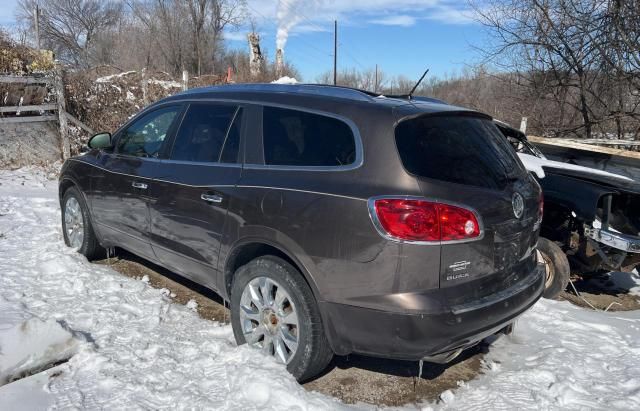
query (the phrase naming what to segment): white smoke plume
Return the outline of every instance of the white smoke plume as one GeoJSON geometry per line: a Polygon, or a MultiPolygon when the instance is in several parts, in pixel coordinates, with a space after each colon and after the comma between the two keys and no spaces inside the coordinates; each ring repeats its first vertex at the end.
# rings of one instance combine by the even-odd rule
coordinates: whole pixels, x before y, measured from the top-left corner
{"type": "Polygon", "coordinates": [[[276,14],[278,25],[276,40],[276,49],[284,50],[286,44],[291,30],[300,22],[313,16],[313,12],[320,7],[323,0],[278,0],[277,14],[276,14]]]}
{"type": "Polygon", "coordinates": [[[277,15],[278,26],[276,38],[276,49],[284,50],[284,48],[288,39],[289,33],[292,28],[302,20],[302,16],[294,11],[300,6],[301,0],[278,0],[277,15]]]}

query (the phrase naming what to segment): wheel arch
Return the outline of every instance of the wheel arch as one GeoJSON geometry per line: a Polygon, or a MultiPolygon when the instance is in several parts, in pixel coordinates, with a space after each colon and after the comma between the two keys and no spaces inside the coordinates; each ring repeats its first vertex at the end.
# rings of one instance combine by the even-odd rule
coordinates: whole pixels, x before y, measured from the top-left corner
{"type": "MultiPolygon", "coordinates": [[[[61,201],[64,195],[69,188],[74,187],[78,188],[78,190],[80,186],[78,184],[72,177],[68,176],[64,176],[60,182],[58,187],[59,200],[61,201]]],[[[79,191],[82,193],[81,189],[79,191]]]]}
{"type": "Polygon", "coordinates": [[[223,271],[223,285],[226,296],[230,298],[235,273],[238,268],[256,258],[267,255],[274,255],[283,259],[288,262],[301,273],[302,277],[309,286],[317,302],[319,302],[319,292],[314,280],[304,265],[291,253],[283,247],[265,239],[247,239],[234,245],[230,251],[225,261],[223,271]]]}

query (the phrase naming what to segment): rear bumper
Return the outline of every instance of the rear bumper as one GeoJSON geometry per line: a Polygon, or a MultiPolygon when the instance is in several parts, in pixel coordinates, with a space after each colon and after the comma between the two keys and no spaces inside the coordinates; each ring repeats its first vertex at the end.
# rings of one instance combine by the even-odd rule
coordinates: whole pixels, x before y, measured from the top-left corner
{"type": "Polygon", "coordinates": [[[544,269],[538,265],[525,278],[506,289],[488,296],[460,304],[446,306],[442,305],[435,311],[434,306],[441,303],[422,295],[420,300],[426,303],[424,312],[413,308],[408,312],[394,312],[334,303],[320,303],[321,308],[327,327],[327,334],[335,354],[342,355],[356,353],[380,357],[408,360],[418,360],[470,346],[508,326],[521,314],[533,305],[541,296],[544,289],[544,269]]]}

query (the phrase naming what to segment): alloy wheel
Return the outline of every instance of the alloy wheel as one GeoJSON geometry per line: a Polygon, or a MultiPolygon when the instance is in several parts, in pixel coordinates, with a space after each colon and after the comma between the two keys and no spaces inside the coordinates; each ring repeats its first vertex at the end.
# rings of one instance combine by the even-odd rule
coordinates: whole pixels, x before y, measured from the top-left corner
{"type": "Polygon", "coordinates": [[[78,250],[82,247],[84,239],[84,220],[80,204],[75,197],[71,196],[67,200],[65,204],[64,213],[65,228],[70,247],[78,250]]]}
{"type": "Polygon", "coordinates": [[[296,308],[290,295],[278,282],[264,276],[252,279],[245,287],[242,294],[239,307],[240,321],[243,334],[247,343],[251,346],[261,349],[263,353],[274,357],[280,362],[287,364],[291,361],[297,351],[299,338],[299,329],[296,308]]]}

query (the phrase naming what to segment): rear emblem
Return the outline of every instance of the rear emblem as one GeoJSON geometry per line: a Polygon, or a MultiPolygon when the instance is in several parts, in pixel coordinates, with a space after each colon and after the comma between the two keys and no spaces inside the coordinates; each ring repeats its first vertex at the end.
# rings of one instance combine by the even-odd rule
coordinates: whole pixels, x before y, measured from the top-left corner
{"type": "Polygon", "coordinates": [[[521,218],[523,214],[524,210],[524,201],[522,195],[516,192],[513,196],[512,201],[512,205],[514,214],[517,219],[521,218]]]}

